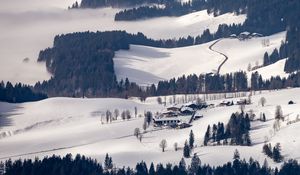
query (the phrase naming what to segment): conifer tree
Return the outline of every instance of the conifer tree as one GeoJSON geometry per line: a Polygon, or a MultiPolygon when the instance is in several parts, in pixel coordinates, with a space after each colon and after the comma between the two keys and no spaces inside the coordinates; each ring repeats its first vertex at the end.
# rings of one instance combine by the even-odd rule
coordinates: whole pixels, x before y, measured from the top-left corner
{"type": "Polygon", "coordinates": [[[188,143],[186,139],[183,150],[183,155],[185,158],[189,158],[190,156],[190,145],[189,147],[188,143]]]}
{"type": "Polygon", "coordinates": [[[195,153],[192,158],[191,161],[190,172],[194,174],[196,174],[199,166],[201,165],[201,162],[199,156],[195,153]]]}
{"type": "Polygon", "coordinates": [[[207,146],[207,144],[210,138],[210,125],[208,125],[207,130],[204,137],[204,146],[207,146]]]}
{"type": "Polygon", "coordinates": [[[233,159],[236,160],[240,159],[240,155],[237,149],[236,149],[234,153],[233,159]]]}
{"type": "Polygon", "coordinates": [[[192,130],[190,131],[189,140],[189,145],[191,149],[194,148],[194,135],[192,130]]]}

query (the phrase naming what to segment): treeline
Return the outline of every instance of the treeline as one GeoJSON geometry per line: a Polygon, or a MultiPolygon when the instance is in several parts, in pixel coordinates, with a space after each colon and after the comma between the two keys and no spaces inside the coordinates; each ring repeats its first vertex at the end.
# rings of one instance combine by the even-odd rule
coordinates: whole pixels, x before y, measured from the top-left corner
{"type": "Polygon", "coordinates": [[[185,75],[176,79],[174,78],[168,81],[160,81],[157,86],[157,89],[153,86],[150,87],[150,94],[154,96],[157,95],[161,95],[184,94],[206,93],[225,92],[248,91],[247,80],[247,76],[245,72],[241,71],[242,72],[237,72],[223,75],[215,74],[208,74],[202,75],[202,74],[198,76],[194,74],[186,77],[185,75]]]}
{"type": "MultiPolygon", "coordinates": [[[[129,7],[136,6],[144,4],[158,3],[161,1],[157,0],[82,0],[79,6],[76,7],[79,8],[92,8],[109,7],[129,7]]],[[[174,1],[172,0],[163,0],[166,1],[174,1]]],[[[76,1],[75,4],[77,3],[78,4],[76,1]]]]}
{"type": "Polygon", "coordinates": [[[234,145],[251,146],[251,141],[249,133],[250,129],[250,119],[247,113],[241,112],[243,113],[233,113],[230,118],[230,119],[225,128],[224,123],[220,123],[220,122],[216,125],[215,123],[212,127],[212,129],[209,124],[208,127],[204,137],[204,145],[207,146],[209,142],[210,143],[215,143],[218,145],[234,145]]]}
{"type": "Polygon", "coordinates": [[[251,89],[254,90],[270,90],[287,88],[292,87],[300,87],[300,72],[293,73],[291,74],[286,78],[282,78],[279,76],[272,77],[269,79],[263,80],[261,75],[257,72],[253,72],[251,76],[251,89]]]}
{"type": "Polygon", "coordinates": [[[37,159],[33,160],[29,159],[23,160],[17,160],[13,161],[9,160],[4,163],[0,163],[0,174],[7,175],[29,175],[27,174],[36,175],[66,175],[64,174],[73,175],[180,175],[186,175],[190,174],[199,175],[225,175],[223,174],[238,175],[244,174],[253,175],[299,175],[300,165],[296,160],[290,160],[282,165],[280,169],[276,168],[270,168],[266,160],[263,165],[251,158],[247,163],[245,160],[240,160],[239,153],[236,151],[233,162],[228,162],[220,166],[201,165],[200,159],[192,159],[191,164],[188,166],[183,158],[178,165],[173,165],[169,163],[165,165],[159,163],[155,166],[152,162],[148,168],[146,163],[142,161],[136,165],[134,169],[129,167],[127,168],[113,168],[113,163],[111,157],[106,156],[104,166],[103,166],[93,159],[78,155],[74,158],[69,154],[64,157],[54,156],[46,157],[41,160],[37,159]]]}
{"type": "Polygon", "coordinates": [[[234,12],[236,14],[240,14],[246,12],[247,1],[245,0],[230,1],[230,0],[195,0],[186,2],[174,1],[165,1],[162,3],[166,7],[162,8],[155,6],[143,6],[130,9],[126,9],[119,12],[115,15],[115,21],[124,21],[141,19],[145,18],[149,18],[165,16],[180,16],[196,11],[207,9],[207,11],[210,15],[211,13],[215,16],[230,12],[234,12]]]}
{"type": "Polygon", "coordinates": [[[20,84],[22,83],[18,83],[14,85],[10,82],[7,82],[6,84],[2,81],[1,80],[0,87],[0,101],[2,101],[12,103],[18,103],[35,101],[42,100],[47,98],[47,95],[42,93],[38,93],[33,90],[31,86],[20,84]]]}
{"type": "Polygon", "coordinates": [[[165,7],[153,6],[143,6],[135,8],[123,10],[115,14],[115,21],[129,21],[138,20],[146,18],[160,17],[165,16],[181,16],[192,12],[194,8],[194,6],[192,6],[190,2],[184,3],[183,3],[179,1],[173,1],[175,2],[165,4],[165,7]]]}

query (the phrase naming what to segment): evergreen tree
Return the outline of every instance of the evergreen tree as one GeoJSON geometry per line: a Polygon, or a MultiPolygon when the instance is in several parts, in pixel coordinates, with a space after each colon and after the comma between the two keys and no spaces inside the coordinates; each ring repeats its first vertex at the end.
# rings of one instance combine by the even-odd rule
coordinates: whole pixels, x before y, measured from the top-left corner
{"type": "Polygon", "coordinates": [[[194,148],[194,135],[192,130],[190,131],[189,140],[189,145],[191,149],[194,148]]]}
{"type": "Polygon", "coordinates": [[[189,158],[190,156],[190,151],[191,153],[190,147],[187,142],[186,140],[184,146],[183,151],[183,155],[185,158],[189,158]]]}
{"type": "Polygon", "coordinates": [[[240,155],[237,149],[236,149],[234,153],[233,159],[235,160],[240,159],[240,155]]]}
{"type": "Polygon", "coordinates": [[[152,162],[149,169],[149,175],[155,175],[155,170],[153,162],[152,162]]]}
{"type": "Polygon", "coordinates": [[[194,174],[196,174],[198,169],[201,164],[201,163],[200,159],[196,153],[195,153],[191,160],[190,172],[194,174]]]}
{"type": "Polygon", "coordinates": [[[207,144],[210,138],[210,125],[208,125],[207,130],[204,137],[204,146],[207,146],[207,144]]]}
{"type": "Polygon", "coordinates": [[[108,154],[106,154],[104,162],[104,166],[106,170],[112,169],[113,168],[113,164],[112,159],[108,154]]]}
{"type": "Polygon", "coordinates": [[[275,147],[273,149],[273,160],[276,162],[281,162],[282,160],[283,159],[280,151],[281,151],[280,143],[277,143],[275,147]]]}
{"type": "Polygon", "coordinates": [[[179,167],[178,165],[179,170],[179,174],[185,174],[186,170],[186,163],[184,159],[185,158],[182,158],[179,163],[179,167]]]}

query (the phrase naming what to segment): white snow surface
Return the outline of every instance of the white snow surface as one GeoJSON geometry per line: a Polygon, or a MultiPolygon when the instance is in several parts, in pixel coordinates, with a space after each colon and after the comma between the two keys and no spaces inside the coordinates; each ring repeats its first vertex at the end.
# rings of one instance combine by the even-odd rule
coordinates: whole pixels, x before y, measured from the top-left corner
{"type": "Polygon", "coordinates": [[[211,72],[216,72],[218,67],[224,59],[214,52],[207,48],[213,43],[211,42],[205,44],[187,47],[169,49],[149,47],[145,46],[131,45],[129,51],[122,50],[117,52],[114,58],[115,67],[116,75],[119,80],[127,78],[131,81],[135,82],[141,85],[148,85],[153,83],[157,83],[161,80],[168,80],[175,77],[179,77],[183,75],[197,74],[211,72]]]}
{"type": "MultiPolygon", "coordinates": [[[[257,61],[259,65],[263,65],[263,57],[266,51],[270,55],[274,49],[280,47],[282,41],[285,41],[286,32],[282,32],[280,33],[265,37],[261,37],[249,39],[241,41],[237,39],[225,39],[221,40],[218,44],[214,46],[214,49],[218,51],[223,53],[229,57],[228,61],[222,66],[220,73],[228,73],[241,70],[247,70],[249,62],[252,66],[252,67],[256,65],[257,61]],[[263,40],[269,40],[269,46],[263,46],[262,43],[263,40]]],[[[275,73],[272,75],[276,76],[278,70],[275,70],[271,73],[275,73]]]]}
{"type": "MultiPolygon", "coordinates": [[[[273,76],[288,77],[289,74],[285,72],[284,73],[284,69],[285,63],[287,59],[283,59],[281,60],[280,60],[273,64],[260,68],[256,70],[251,71],[251,73],[255,72],[256,71],[266,79],[270,79],[273,76]]],[[[249,75],[250,77],[250,74],[249,75]]]]}
{"type": "Polygon", "coordinates": [[[246,17],[245,15],[226,14],[216,17],[207,14],[206,11],[200,11],[180,17],[164,17],[146,20],[131,22],[114,22],[114,16],[120,9],[105,8],[99,9],[92,9],[66,10],[75,0],[6,0],[2,0],[0,10],[0,69],[0,80],[15,82],[20,82],[30,84],[35,84],[36,82],[49,79],[52,76],[47,72],[44,64],[38,64],[36,61],[40,50],[51,47],[55,35],[74,32],[87,31],[125,30],[130,33],[142,32],[147,36],[155,39],[166,38],[176,38],[190,35],[194,36],[202,34],[203,30],[208,28],[213,32],[216,30],[219,24],[243,23],[246,17]],[[25,63],[22,61],[26,58],[29,58],[29,62],[25,63]]]}
{"type": "MultiPolygon", "coordinates": [[[[126,51],[123,50],[116,52],[114,59],[116,74],[119,80],[127,78],[141,85],[148,85],[154,83],[158,83],[159,80],[167,80],[185,75],[207,73],[211,72],[216,73],[219,66],[225,58],[221,55],[209,49],[210,46],[217,41],[213,41],[208,43],[193,46],[170,49],[157,48],[153,47],[131,45],[130,50],[126,51]]],[[[263,56],[265,52],[271,53],[275,48],[279,48],[281,44],[285,39],[286,32],[282,32],[274,35],[241,41],[237,39],[223,38],[212,47],[216,51],[223,53],[229,57],[228,59],[222,67],[220,73],[222,74],[234,72],[242,70],[247,71],[249,62],[252,66],[263,64],[263,56]],[[262,46],[262,40],[269,40],[270,44],[269,46],[262,46]]],[[[262,74],[263,78],[269,78],[277,75],[286,77],[287,75],[284,71],[284,66],[285,60],[282,60],[277,63],[255,70],[262,74]]],[[[249,77],[251,77],[251,72],[249,72],[249,77]]]]}
{"type": "MultiPolygon", "coordinates": [[[[205,117],[193,122],[192,128],[180,129],[165,129],[152,131],[153,127],[148,128],[146,133],[144,133],[142,142],[139,142],[133,135],[134,128],[142,128],[143,118],[133,118],[128,121],[117,120],[110,123],[101,123],[101,115],[108,109],[112,111],[117,108],[121,111],[128,109],[133,113],[135,105],[138,110],[138,114],[142,114],[149,110],[154,112],[163,110],[163,106],[157,104],[156,97],[148,98],[146,102],[142,103],[135,99],[131,99],[127,100],[110,98],[88,99],[60,98],[52,98],[37,102],[17,104],[0,103],[1,119],[5,117],[7,121],[0,129],[2,137],[0,140],[0,159],[3,160],[9,158],[15,159],[41,157],[54,154],[63,155],[69,153],[76,154],[78,153],[93,157],[102,162],[106,153],[111,155],[116,166],[135,166],[136,162],[142,161],[158,163],[178,163],[182,156],[182,150],[174,151],[173,145],[176,141],[181,148],[189,135],[190,130],[193,130],[196,140],[196,147],[193,152],[198,154],[203,163],[208,163],[212,165],[221,165],[226,162],[232,160],[234,150],[238,149],[242,158],[249,159],[250,156],[262,163],[266,157],[271,166],[280,166],[262,153],[262,147],[266,136],[273,145],[280,141],[285,160],[292,158],[299,160],[300,154],[297,148],[300,148],[300,137],[297,133],[300,128],[300,122],[289,125],[285,122],[294,120],[299,113],[300,105],[299,100],[300,88],[294,89],[286,89],[278,91],[266,91],[254,93],[252,97],[252,104],[246,106],[246,111],[253,109],[255,113],[258,117],[260,112],[264,112],[267,118],[267,122],[263,122],[255,121],[251,123],[251,130],[250,135],[254,146],[212,146],[202,147],[203,139],[208,124],[217,124],[217,122],[222,122],[226,123],[229,119],[231,114],[239,110],[239,106],[223,107],[217,107],[199,111],[205,117]],[[274,133],[272,127],[274,120],[274,114],[276,105],[281,105],[286,119],[281,125],[281,129],[274,133]],[[166,152],[162,153],[158,145],[162,139],[166,139],[168,144],[166,152]],[[261,97],[265,97],[267,101],[266,106],[261,107],[258,102],[261,97]],[[297,103],[293,105],[288,105],[288,100],[292,100],[297,103]],[[7,134],[3,138],[3,133],[7,134]]],[[[207,102],[217,104],[224,100],[222,94],[210,96],[213,97],[221,97],[217,100],[207,102]]],[[[177,95],[178,100],[185,97],[177,95]]],[[[239,98],[227,99],[237,101],[239,98]]]]}

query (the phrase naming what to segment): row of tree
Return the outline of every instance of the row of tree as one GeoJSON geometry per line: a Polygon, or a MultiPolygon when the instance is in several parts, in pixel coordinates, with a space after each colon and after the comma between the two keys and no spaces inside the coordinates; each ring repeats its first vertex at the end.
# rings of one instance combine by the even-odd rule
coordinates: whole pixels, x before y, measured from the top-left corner
{"type": "Polygon", "coordinates": [[[39,93],[35,92],[31,86],[24,85],[20,83],[18,83],[14,85],[10,82],[8,82],[5,84],[2,80],[0,83],[0,101],[3,101],[11,103],[18,103],[34,101],[42,100],[47,98],[47,95],[42,93],[39,93]]]}
{"type": "Polygon", "coordinates": [[[287,44],[283,42],[282,42],[280,47],[279,50],[277,48],[273,50],[273,52],[269,55],[266,51],[263,58],[263,65],[266,66],[274,63],[280,60],[288,57],[287,52],[288,51],[287,44]]]}
{"type": "Polygon", "coordinates": [[[248,162],[241,160],[237,150],[234,154],[234,158],[233,162],[228,162],[220,166],[201,165],[201,161],[197,155],[194,155],[189,166],[188,166],[183,158],[178,165],[169,163],[164,166],[163,164],[159,163],[155,166],[152,162],[148,168],[147,164],[143,161],[137,164],[134,169],[129,167],[127,168],[114,168],[112,160],[107,154],[104,163],[104,167],[95,160],[83,156],[77,155],[74,159],[70,153],[64,157],[54,156],[46,157],[41,160],[37,159],[33,160],[29,159],[23,160],[8,160],[3,163],[0,163],[0,175],[29,175],[27,174],[35,175],[78,175],[186,175],[190,174],[199,175],[222,175],[226,174],[235,175],[247,174],[252,175],[299,175],[300,166],[297,161],[293,160],[284,163],[280,169],[276,168],[270,168],[266,160],[261,167],[260,163],[251,158],[248,162]]]}
{"type": "Polygon", "coordinates": [[[251,76],[251,84],[250,86],[252,90],[268,90],[281,89],[291,87],[300,87],[300,72],[293,73],[286,77],[281,78],[280,76],[273,77],[273,76],[269,79],[265,79],[264,81],[262,77],[258,72],[254,72],[251,76]]]}
{"type": "Polygon", "coordinates": [[[221,0],[195,0],[186,2],[182,2],[170,0],[161,1],[161,3],[164,4],[164,8],[153,6],[143,6],[135,8],[125,10],[121,11],[115,15],[115,20],[134,20],[146,18],[150,18],[164,16],[178,16],[187,14],[196,11],[207,9],[208,13],[211,13],[216,16],[219,15],[230,12],[233,12],[237,14],[246,13],[246,7],[248,2],[244,0],[234,1],[226,0],[219,1],[221,0]]]}

